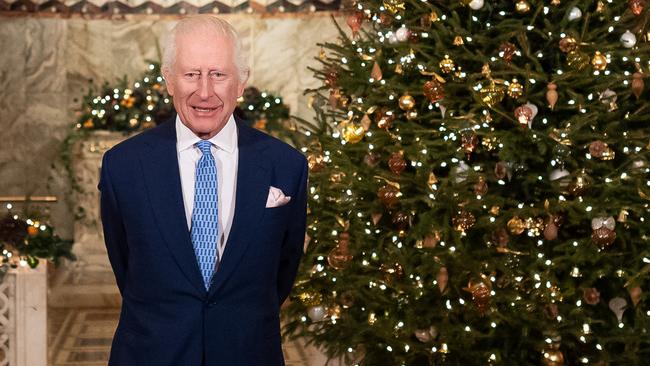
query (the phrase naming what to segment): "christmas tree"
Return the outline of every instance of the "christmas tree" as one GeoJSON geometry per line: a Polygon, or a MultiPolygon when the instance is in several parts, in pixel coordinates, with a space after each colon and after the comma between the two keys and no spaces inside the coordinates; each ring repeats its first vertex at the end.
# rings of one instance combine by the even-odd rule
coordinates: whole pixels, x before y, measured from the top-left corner
{"type": "Polygon", "coordinates": [[[645,0],[616,1],[574,0],[467,1],[363,0],[355,3],[339,41],[322,45],[321,68],[314,71],[324,84],[311,92],[319,124],[311,133],[315,140],[305,149],[310,165],[310,199],[305,258],[288,307],[287,333],[299,335],[324,348],[330,357],[343,357],[348,365],[650,365],[650,283],[649,216],[650,190],[650,97],[643,84],[650,71],[650,4],[645,0]]]}

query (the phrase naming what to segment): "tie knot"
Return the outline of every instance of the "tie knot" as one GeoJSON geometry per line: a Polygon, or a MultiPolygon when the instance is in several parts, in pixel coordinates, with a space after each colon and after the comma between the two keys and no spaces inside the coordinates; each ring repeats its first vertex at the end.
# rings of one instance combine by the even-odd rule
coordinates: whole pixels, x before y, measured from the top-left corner
{"type": "Polygon", "coordinates": [[[202,140],[195,145],[201,150],[202,154],[210,153],[211,143],[210,141],[206,140],[202,140]]]}

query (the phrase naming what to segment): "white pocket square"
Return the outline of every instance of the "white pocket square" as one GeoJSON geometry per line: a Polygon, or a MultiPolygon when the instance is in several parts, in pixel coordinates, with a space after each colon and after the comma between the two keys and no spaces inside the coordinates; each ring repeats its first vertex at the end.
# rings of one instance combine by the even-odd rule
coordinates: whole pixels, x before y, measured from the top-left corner
{"type": "Polygon", "coordinates": [[[270,208],[279,207],[285,205],[290,201],[291,197],[284,194],[281,189],[271,186],[270,187],[268,197],[267,196],[266,208],[270,208]]]}

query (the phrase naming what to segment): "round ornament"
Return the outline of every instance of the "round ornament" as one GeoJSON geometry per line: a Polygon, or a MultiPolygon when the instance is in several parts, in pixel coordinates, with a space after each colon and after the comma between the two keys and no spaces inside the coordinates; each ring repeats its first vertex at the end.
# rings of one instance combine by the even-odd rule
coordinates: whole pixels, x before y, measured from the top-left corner
{"type": "Polygon", "coordinates": [[[377,164],[380,160],[380,156],[378,153],[374,152],[368,152],[364,157],[364,163],[370,167],[373,167],[377,165],[377,164]]]}
{"type": "Polygon", "coordinates": [[[396,39],[400,42],[404,42],[408,40],[409,40],[410,32],[410,30],[406,27],[403,26],[403,27],[398,28],[396,32],[395,33],[396,39]]]}
{"type": "Polygon", "coordinates": [[[345,141],[353,144],[358,142],[362,140],[365,134],[365,130],[362,125],[357,125],[351,122],[346,122],[342,128],[342,135],[345,141]]]}
{"type": "Polygon", "coordinates": [[[484,5],[484,0],[473,0],[469,2],[469,7],[474,10],[480,10],[484,5]]]}
{"type": "Polygon", "coordinates": [[[497,179],[503,179],[507,177],[508,175],[508,166],[506,162],[502,161],[495,163],[495,167],[494,172],[497,179]]]}
{"type": "Polygon", "coordinates": [[[596,158],[603,160],[611,160],[615,158],[615,152],[603,141],[598,140],[593,142],[589,144],[589,151],[590,155],[596,158]]]}
{"type": "Polygon", "coordinates": [[[308,315],[310,319],[314,322],[319,322],[324,320],[327,314],[327,311],[325,307],[321,305],[316,305],[318,306],[313,306],[308,309],[308,315]]]}
{"type": "Polygon", "coordinates": [[[600,292],[594,287],[590,287],[592,288],[587,288],[583,290],[583,300],[589,305],[595,305],[599,303],[600,301],[600,292]]]}
{"type": "Polygon", "coordinates": [[[608,247],[613,243],[616,238],[615,225],[616,222],[612,216],[608,217],[597,217],[593,219],[591,223],[592,229],[592,241],[596,244],[602,249],[606,249],[608,247]]]}
{"type": "Polygon", "coordinates": [[[522,96],[524,91],[523,86],[519,83],[517,79],[513,79],[511,83],[509,84],[508,88],[507,93],[511,98],[516,99],[522,96]]]}
{"type": "Polygon", "coordinates": [[[412,109],[406,112],[406,116],[407,120],[414,120],[417,118],[418,114],[418,113],[416,109],[412,109]]]}
{"type": "Polygon", "coordinates": [[[435,103],[443,99],[445,95],[444,88],[443,84],[436,80],[435,78],[424,83],[423,88],[423,92],[425,96],[431,103],[435,103]]]}
{"type": "Polygon", "coordinates": [[[601,71],[606,69],[607,65],[607,58],[598,51],[596,51],[591,61],[591,63],[595,70],[597,70],[601,71]]]}
{"type": "Polygon", "coordinates": [[[475,150],[478,145],[478,136],[474,133],[466,133],[461,136],[461,143],[463,148],[465,152],[468,156],[475,150]]]}
{"type": "Polygon", "coordinates": [[[567,56],[567,64],[574,70],[580,71],[586,67],[589,63],[589,56],[581,51],[574,50],[569,52],[567,56]]]}
{"type": "Polygon", "coordinates": [[[471,293],[473,302],[481,314],[485,314],[489,308],[489,304],[491,296],[491,289],[490,284],[488,280],[480,281],[472,281],[470,280],[467,286],[464,290],[471,293]]]}
{"type": "Polygon", "coordinates": [[[392,127],[392,123],[395,118],[394,112],[385,107],[382,107],[375,112],[375,121],[378,127],[384,129],[388,129],[392,127]]]}
{"type": "Polygon", "coordinates": [[[403,211],[396,211],[392,216],[392,222],[395,227],[399,230],[405,230],[409,228],[411,223],[411,218],[408,213],[407,213],[403,211]]]}
{"type": "Polygon", "coordinates": [[[509,235],[506,229],[502,228],[498,228],[492,235],[492,239],[497,246],[501,248],[505,248],[508,244],[510,239],[509,235]]]}
{"type": "Polygon", "coordinates": [[[582,16],[582,11],[577,7],[572,7],[569,13],[568,17],[569,21],[577,20],[581,18],[582,16]]]}
{"type": "Polygon", "coordinates": [[[400,175],[405,169],[407,165],[407,163],[403,156],[404,155],[400,152],[396,152],[392,154],[391,155],[388,161],[388,165],[390,170],[395,174],[400,175]]]}
{"type": "Polygon", "coordinates": [[[471,212],[465,211],[464,210],[459,212],[452,218],[452,222],[453,226],[456,231],[463,232],[471,228],[475,224],[476,220],[474,216],[471,212]]]}
{"type": "Polygon", "coordinates": [[[567,36],[568,37],[563,37],[559,42],[559,47],[562,52],[567,53],[568,53],[577,49],[577,42],[575,38],[567,36]]]}
{"type": "Polygon", "coordinates": [[[626,30],[626,32],[620,37],[620,41],[623,46],[627,48],[631,48],[634,47],[637,41],[636,37],[633,33],[628,30],[626,30]]]}
{"type": "Polygon", "coordinates": [[[31,225],[27,227],[27,232],[29,236],[33,236],[32,237],[37,235],[39,230],[38,227],[31,225]]]}
{"type": "Polygon", "coordinates": [[[580,171],[575,177],[568,187],[569,193],[575,196],[581,196],[585,194],[591,185],[591,179],[584,171],[580,171]]]}
{"type": "Polygon", "coordinates": [[[544,366],[564,366],[564,357],[562,352],[558,349],[553,349],[549,348],[544,351],[543,356],[543,360],[544,366]]]}
{"type": "Polygon", "coordinates": [[[524,14],[530,11],[531,8],[529,3],[525,0],[521,0],[517,2],[515,6],[517,12],[523,14],[524,14]]]}
{"type": "Polygon", "coordinates": [[[390,208],[394,206],[399,202],[399,198],[401,194],[399,190],[395,186],[388,184],[383,186],[378,189],[378,197],[385,206],[390,208]]]}
{"type": "Polygon", "coordinates": [[[424,343],[428,343],[433,339],[428,329],[418,329],[414,331],[415,338],[416,337],[420,342],[424,343]]]}
{"type": "Polygon", "coordinates": [[[558,231],[559,229],[557,224],[551,219],[549,219],[544,229],[543,234],[545,239],[551,241],[557,239],[558,235],[558,231]]]}
{"type": "Polygon", "coordinates": [[[514,115],[518,122],[520,126],[525,127],[530,127],[532,120],[534,116],[533,110],[530,106],[526,105],[518,106],[514,111],[514,115]]]}
{"type": "Polygon", "coordinates": [[[484,196],[488,191],[488,185],[484,176],[479,176],[478,180],[475,184],[473,188],[474,188],[474,193],[477,195],[484,196]]]}
{"type": "Polygon", "coordinates": [[[516,53],[517,49],[515,45],[514,44],[509,42],[504,42],[506,43],[501,44],[499,48],[499,56],[503,58],[503,60],[509,63],[511,62],[513,57],[516,53]]]}
{"type": "Polygon", "coordinates": [[[415,98],[408,94],[403,94],[399,99],[399,107],[403,110],[407,111],[412,109],[415,105],[415,98]]]}

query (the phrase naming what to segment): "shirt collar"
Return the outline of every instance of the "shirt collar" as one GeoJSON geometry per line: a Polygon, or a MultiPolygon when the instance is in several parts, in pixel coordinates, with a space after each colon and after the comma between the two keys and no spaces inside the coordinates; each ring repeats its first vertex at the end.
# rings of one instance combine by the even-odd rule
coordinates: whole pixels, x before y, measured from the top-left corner
{"type": "MultiPolygon", "coordinates": [[[[237,145],[237,130],[235,121],[233,115],[231,115],[222,130],[210,139],[209,140],[212,144],[229,153],[232,153],[235,149],[237,145]]],[[[177,151],[179,152],[192,147],[201,140],[201,139],[192,132],[186,125],[182,123],[178,114],[175,121],[176,125],[177,151]]]]}

